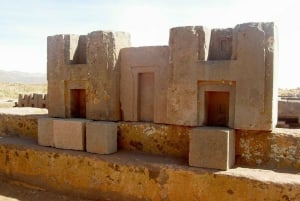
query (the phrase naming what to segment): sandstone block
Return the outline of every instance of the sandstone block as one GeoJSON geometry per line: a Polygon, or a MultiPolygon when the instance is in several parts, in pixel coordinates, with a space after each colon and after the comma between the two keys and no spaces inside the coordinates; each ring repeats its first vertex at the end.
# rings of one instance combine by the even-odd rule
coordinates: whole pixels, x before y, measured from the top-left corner
{"type": "Polygon", "coordinates": [[[54,146],[53,131],[53,122],[55,118],[39,118],[38,121],[38,144],[44,146],[54,146]]]}
{"type": "Polygon", "coordinates": [[[67,149],[80,150],[85,150],[85,128],[86,122],[90,121],[89,120],[81,119],[55,119],[53,122],[53,126],[54,146],[57,148],[67,149]]]}
{"type": "Polygon", "coordinates": [[[226,128],[216,127],[198,127],[190,131],[190,141],[189,164],[191,166],[226,170],[230,168],[234,165],[235,157],[235,135],[234,130],[226,128]]]}
{"type": "Polygon", "coordinates": [[[102,154],[110,154],[116,152],[117,152],[117,123],[111,122],[98,121],[94,121],[92,122],[88,122],[86,125],[86,148],[87,152],[102,154]]]}

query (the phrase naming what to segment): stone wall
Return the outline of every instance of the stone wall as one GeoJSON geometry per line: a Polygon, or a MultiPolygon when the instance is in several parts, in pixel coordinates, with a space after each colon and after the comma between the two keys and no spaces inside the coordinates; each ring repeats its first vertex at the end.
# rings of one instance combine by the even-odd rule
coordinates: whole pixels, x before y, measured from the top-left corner
{"type": "Polygon", "coordinates": [[[121,77],[120,86],[121,100],[122,120],[127,121],[145,121],[159,123],[166,123],[167,94],[169,66],[168,64],[169,50],[167,46],[156,46],[153,47],[125,48],[121,50],[121,77]]]}
{"type": "Polygon", "coordinates": [[[96,31],[83,36],[73,35],[57,35],[48,37],[47,75],[48,83],[49,117],[55,117],[68,118],[75,117],[86,118],[96,120],[110,120],[115,121],[120,119],[119,83],[120,77],[119,52],[121,48],[130,46],[130,38],[129,34],[122,32],[112,32],[96,31]]]}
{"type": "Polygon", "coordinates": [[[180,125],[201,126],[206,125],[225,126],[236,129],[255,130],[271,130],[275,125],[277,121],[277,109],[276,102],[277,98],[276,77],[276,27],[271,23],[249,23],[247,24],[241,24],[232,29],[216,29],[210,30],[204,27],[199,26],[193,27],[182,27],[172,28],[170,32],[170,76],[168,88],[167,123],[180,125]],[[215,105],[219,105],[222,112],[215,111],[215,105]],[[211,96],[210,92],[216,93],[211,96]]]}
{"type": "Polygon", "coordinates": [[[0,109],[0,136],[10,136],[27,137],[35,139],[37,139],[38,135],[38,127],[37,120],[38,118],[47,116],[47,110],[45,109],[31,108],[21,108],[15,107],[17,108],[4,108],[0,109]]]}
{"type": "MultiPolygon", "coordinates": [[[[299,158],[300,154],[300,130],[296,129],[280,129],[278,128],[273,131],[262,131],[236,130],[236,143],[235,147],[236,155],[236,165],[267,168],[290,169],[300,169],[300,162],[299,158]]],[[[127,122],[118,122],[118,150],[130,150],[132,151],[181,158],[187,162],[189,151],[189,132],[194,127],[147,123],[127,122]]],[[[12,114],[2,113],[0,115],[0,135],[5,136],[5,135],[14,136],[29,137],[37,140],[37,119],[47,116],[44,114],[39,114],[33,115],[28,112],[27,115],[21,115],[16,113],[12,114]]]]}
{"type": "Polygon", "coordinates": [[[47,94],[37,94],[33,93],[35,94],[19,94],[18,100],[17,107],[28,107],[43,108],[47,108],[48,106],[48,101],[47,94]]]}
{"type": "Polygon", "coordinates": [[[277,94],[276,81],[277,37],[276,26],[272,23],[245,23],[226,29],[210,29],[200,26],[178,27],[170,29],[169,46],[143,47],[130,47],[130,38],[128,34],[121,32],[112,32],[96,31],[84,36],[68,35],[48,36],[48,73],[49,117],[69,118],[77,117],[95,120],[123,121],[137,121],[189,126],[223,126],[236,129],[249,130],[271,130],[275,127],[277,120],[277,94]]]}

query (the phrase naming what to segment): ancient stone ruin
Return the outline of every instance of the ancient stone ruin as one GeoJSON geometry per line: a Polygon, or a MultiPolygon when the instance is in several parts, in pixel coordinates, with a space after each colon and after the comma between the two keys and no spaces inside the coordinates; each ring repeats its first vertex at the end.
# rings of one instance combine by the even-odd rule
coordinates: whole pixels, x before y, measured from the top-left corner
{"type": "MultiPolygon", "coordinates": [[[[277,121],[277,98],[276,75],[277,43],[276,26],[272,23],[246,23],[227,29],[210,29],[203,27],[177,27],[170,30],[169,46],[130,47],[130,35],[122,32],[98,31],[81,36],[69,35],[48,36],[48,109],[15,107],[0,109],[0,198],[3,193],[1,186],[1,178],[36,189],[53,191],[58,194],[66,194],[94,200],[167,201],[193,201],[206,200],[213,201],[252,200],[300,200],[300,129],[274,128],[277,121]]],[[[279,112],[282,121],[292,127],[298,118],[297,114],[290,110],[290,102],[286,102],[279,112]]]]}
{"type": "Polygon", "coordinates": [[[49,107],[47,105],[48,101],[47,98],[47,94],[38,94],[35,93],[31,94],[19,94],[18,101],[16,104],[16,107],[30,107],[41,108],[45,108],[49,107]]]}
{"type": "Polygon", "coordinates": [[[235,131],[242,130],[271,131],[277,121],[277,100],[276,75],[276,29],[273,23],[249,23],[238,25],[233,28],[223,29],[210,29],[200,26],[177,27],[170,29],[169,46],[130,47],[130,34],[122,32],[97,31],[84,35],[57,35],[48,37],[48,60],[47,64],[48,84],[48,104],[49,118],[40,118],[38,124],[38,140],[40,145],[51,146],[58,148],[80,150],[94,153],[107,154],[118,151],[117,140],[118,121],[133,122],[151,122],[155,124],[168,124],[182,126],[191,126],[189,145],[189,162],[190,166],[214,168],[226,170],[234,164],[235,156],[235,131]]]}

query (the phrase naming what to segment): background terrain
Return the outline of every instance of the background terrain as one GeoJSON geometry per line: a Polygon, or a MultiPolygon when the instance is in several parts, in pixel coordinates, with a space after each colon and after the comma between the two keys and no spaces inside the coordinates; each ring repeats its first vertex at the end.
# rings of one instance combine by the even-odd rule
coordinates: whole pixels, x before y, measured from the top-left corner
{"type": "MultiPolygon", "coordinates": [[[[4,99],[8,100],[10,99],[14,100],[18,99],[18,94],[42,93],[47,93],[47,83],[46,74],[36,73],[28,73],[16,71],[8,71],[0,70],[0,99],[4,100],[4,99]]],[[[300,97],[300,87],[292,89],[279,89],[279,96],[283,96],[300,97]]]]}

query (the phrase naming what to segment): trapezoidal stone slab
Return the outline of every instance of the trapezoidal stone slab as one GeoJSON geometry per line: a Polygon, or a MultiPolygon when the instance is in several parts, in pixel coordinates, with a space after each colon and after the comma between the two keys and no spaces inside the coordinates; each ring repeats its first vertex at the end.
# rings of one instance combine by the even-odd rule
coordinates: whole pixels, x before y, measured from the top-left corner
{"type": "Polygon", "coordinates": [[[199,127],[191,130],[190,133],[190,142],[189,161],[189,165],[191,166],[207,168],[226,170],[230,168],[234,165],[235,157],[235,135],[234,130],[226,128],[216,127],[199,127]]]}
{"type": "Polygon", "coordinates": [[[38,121],[38,144],[44,146],[49,146],[53,147],[54,146],[53,131],[53,122],[55,118],[39,118],[38,121]]]}
{"type": "Polygon", "coordinates": [[[95,121],[91,122],[87,122],[86,127],[86,148],[87,152],[102,154],[109,154],[117,152],[117,132],[118,124],[113,122],[95,121]]]}
{"type": "Polygon", "coordinates": [[[65,149],[80,150],[85,150],[85,129],[86,123],[91,120],[79,119],[57,119],[53,120],[53,126],[54,146],[57,148],[65,149]]]}

